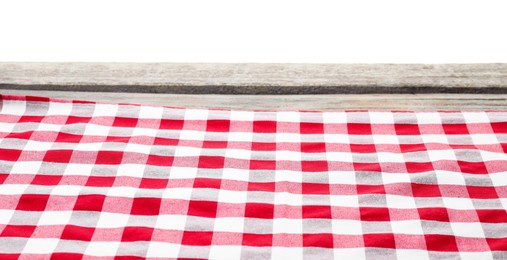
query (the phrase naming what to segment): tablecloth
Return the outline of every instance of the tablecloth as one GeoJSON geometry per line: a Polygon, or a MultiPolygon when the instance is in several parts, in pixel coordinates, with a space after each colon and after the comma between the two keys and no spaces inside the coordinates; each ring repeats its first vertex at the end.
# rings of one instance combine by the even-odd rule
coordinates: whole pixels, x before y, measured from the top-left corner
{"type": "Polygon", "coordinates": [[[507,111],[376,111],[358,110],[336,111],[252,111],[185,108],[59,100],[42,97],[1,95],[0,107],[0,259],[171,259],[175,258],[212,259],[438,259],[442,258],[507,259],[507,111]]]}

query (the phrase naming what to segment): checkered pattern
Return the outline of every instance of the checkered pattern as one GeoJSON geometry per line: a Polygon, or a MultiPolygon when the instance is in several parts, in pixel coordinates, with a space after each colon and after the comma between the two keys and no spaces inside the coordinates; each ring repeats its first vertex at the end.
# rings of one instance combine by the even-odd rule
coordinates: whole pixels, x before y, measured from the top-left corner
{"type": "Polygon", "coordinates": [[[292,259],[377,259],[392,258],[413,259],[446,258],[507,259],[507,111],[450,112],[368,111],[238,111],[174,108],[57,100],[45,98],[2,95],[0,106],[0,259],[102,259],[131,258],[292,259]]]}

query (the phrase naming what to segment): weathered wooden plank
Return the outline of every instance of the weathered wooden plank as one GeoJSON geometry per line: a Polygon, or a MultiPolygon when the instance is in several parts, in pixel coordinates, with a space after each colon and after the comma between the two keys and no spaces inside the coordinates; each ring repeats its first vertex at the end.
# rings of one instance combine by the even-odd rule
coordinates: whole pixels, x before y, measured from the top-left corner
{"type": "Polygon", "coordinates": [[[241,109],[255,109],[306,110],[340,110],[345,109],[414,110],[479,110],[490,109],[507,110],[507,95],[481,94],[383,94],[317,95],[264,95],[260,96],[252,95],[192,95],[172,94],[122,93],[51,91],[9,90],[0,90],[4,94],[27,95],[35,95],[66,99],[74,99],[110,102],[173,106],[180,107],[220,108],[241,109]]]}
{"type": "Polygon", "coordinates": [[[192,94],[263,94],[267,95],[284,94],[339,94],[388,93],[392,94],[409,93],[468,93],[507,94],[507,64],[333,64],[255,64],[143,63],[21,63],[4,62],[0,64],[0,89],[26,89],[43,90],[153,93],[192,94]]]}

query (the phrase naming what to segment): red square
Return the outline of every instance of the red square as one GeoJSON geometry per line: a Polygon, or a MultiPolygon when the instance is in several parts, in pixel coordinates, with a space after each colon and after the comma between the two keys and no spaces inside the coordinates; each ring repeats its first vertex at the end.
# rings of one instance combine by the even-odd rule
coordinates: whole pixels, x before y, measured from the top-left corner
{"type": "Polygon", "coordinates": [[[135,127],[137,124],[138,120],[137,118],[119,117],[115,117],[114,121],[112,125],[112,126],[117,127],[135,127]]]}
{"type": "Polygon", "coordinates": [[[420,144],[400,144],[400,149],[402,153],[414,152],[425,151],[427,150],[426,146],[422,143],[420,144]]]}
{"type": "Polygon", "coordinates": [[[467,189],[470,196],[470,198],[479,199],[498,199],[499,197],[496,191],[495,187],[487,186],[467,186],[467,189]]]}
{"type": "Polygon", "coordinates": [[[115,177],[109,176],[89,176],[86,184],[85,185],[85,186],[98,187],[112,187],[115,180],[115,177]]]}
{"type": "Polygon", "coordinates": [[[441,193],[439,188],[438,185],[434,184],[427,184],[411,183],[412,192],[415,198],[416,197],[441,197],[441,193]]]}
{"type": "Polygon", "coordinates": [[[246,203],[245,212],[245,217],[248,218],[257,218],[268,219],[272,219],[274,215],[274,206],[273,204],[261,203],[246,203]]]}
{"type": "Polygon", "coordinates": [[[425,237],[427,250],[433,251],[454,252],[458,252],[458,249],[455,238],[456,237],[448,235],[432,234],[426,234],[425,237]]]}
{"type": "Polygon", "coordinates": [[[275,192],[275,182],[249,182],[247,187],[248,191],[260,191],[271,192],[275,192]]]}
{"type": "Polygon", "coordinates": [[[321,153],[326,152],[326,147],[325,143],[319,142],[312,143],[308,142],[302,142],[301,145],[301,152],[312,153],[321,153]]]}
{"type": "Polygon", "coordinates": [[[31,122],[33,122],[40,123],[41,121],[44,117],[42,116],[28,116],[24,115],[26,116],[21,116],[21,117],[18,121],[18,123],[31,122]]]}
{"type": "Polygon", "coordinates": [[[494,133],[499,134],[507,134],[507,122],[492,122],[491,125],[494,133]]]}
{"type": "Polygon", "coordinates": [[[324,128],[322,123],[303,122],[301,122],[300,125],[300,133],[303,134],[320,134],[324,133],[324,128]]]}
{"type": "Polygon", "coordinates": [[[230,121],[228,120],[208,120],[207,123],[206,127],[206,131],[213,132],[228,132],[230,127],[230,121]]]}
{"type": "Polygon", "coordinates": [[[47,202],[49,198],[49,195],[37,194],[22,194],[20,198],[18,204],[16,208],[16,210],[32,211],[42,211],[45,209],[47,202]]]}
{"type": "Polygon", "coordinates": [[[221,183],[221,179],[209,178],[195,178],[194,181],[194,188],[203,188],[220,189],[221,183]]]}
{"type": "Polygon", "coordinates": [[[206,148],[223,149],[227,147],[228,143],[227,141],[210,141],[208,140],[203,142],[203,146],[201,147],[206,148]]]}
{"type": "Polygon", "coordinates": [[[427,220],[444,222],[448,222],[450,221],[448,213],[446,209],[447,208],[417,208],[421,220],[427,220]]]}
{"type": "Polygon", "coordinates": [[[252,246],[259,247],[268,246],[272,246],[273,236],[272,234],[254,234],[244,233],[243,236],[242,245],[245,246],[252,246]]]}
{"type": "Polygon", "coordinates": [[[146,164],[150,165],[159,166],[172,166],[172,165],[174,161],[174,157],[172,156],[167,156],[151,154],[148,157],[146,164]]]}
{"type": "Polygon", "coordinates": [[[167,129],[180,130],[182,129],[184,124],[184,120],[166,119],[161,119],[160,126],[159,128],[162,129],[167,129]]]}
{"type": "Polygon", "coordinates": [[[123,232],[121,241],[124,242],[147,241],[150,241],[152,236],[153,230],[155,229],[147,227],[135,226],[137,227],[125,227],[123,232]]]}
{"type": "Polygon", "coordinates": [[[375,172],[381,172],[381,168],[379,163],[360,163],[354,162],[353,164],[355,172],[356,171],[360,171],[375,172]]]}
{"type": "Polygon", "coordinates": [[[449,135],[454,134],[461,134],[468,135],[469,133],[468,129],[466,124],[442,124],[443,129],[445,133],[449,135]]]}
{"type": "Polygon", "coordinates": [[[33,233],[36,227],[37,226],[25,225],[6,225],[1,234],[0,237],[24,237],[29,238],[33,233]]]}
{"type": "Polygon", "coordinates": [[[105,195],[79,195],[75,204],[74,209],[74,210],[93,211],[101,211],[102,209],[105,198],[105,195]]]}
{"type": "Polygon", "coordinates": [[[332,219],[331,208],[330,206],[326,206],[316,205],[315,206],[311,205],[303,205],[302,212],[303,218],[313,218],[328,219],[332,219]]]}
{"type": "Polygon", "coordinates": [[[81,135],[72,134],[61,132],[59,132],[56,138],[55,142],[59,142],[60,143],[64,142],[69,143],[79,143],[83,136],[81,135]]]}
{"type": "Polygon", "coordinates": [[[407,170],[407,172],[410,173],[416,173],[433,171],[434,169],[433,164],[430,162],[407,162],[405,163],[407,170]]]}
{"type": "Polygon", "coordinates": [[[184,231],[182,241],[183,246],[184,245],[199,246],[207,246],[211,245],[212,238],[213,236],[213,232],[197,231],[184,231]]]}
{"type": "Polygon", "coordinates": [[[198,168],[223,168],[224,166],[224,162],[225,158],[221,156],[200,156],[199,159],[198,168]]]}
{"type": "Polygon", "coordinates": [[[481,174],[487,174],[489,173],[484,162],[471,162],[461,161],[457,161],[461,171],[464,173],[481,174]]]}
{"type": "Polygon", "coordinates": [[[384,185],[365,185],[359,184],[355,187],[357,187],[357,191],[358,195],[371,194],[386,194],[385,188],[384,185]]]}
{"type": "Polygon", "coordinates": [[[87,117],[73,116],[69,116],[65,124],[67,125],[72,124],[84,123],[88,123],[90,121],[91,117],[87,117]]]}
{"type": "Polygon", "coordinates": [[[328,162],[326,161],[301,161],[302,167],[302,171],[305,172],[324,172],[328,171],[328,162]]]}
{"type": "Polygon", "coordinates": [[[277,128],[277,124],[276,121],[254,121],[253,124],[253,132],[258,133],[276,133],[277,128]]]}
{"type": "Polygon", "coordinates": [[[73,152],[73,150],[48,150],[45,155],[43,159],[44,162],[50,162],[65,163],[69,163],[73,152]]]}
{"type": "Polygon", "coordinates": [[[357,123],[356,123],[348,123],[347,125],[348,133],[352,135],[372,135],[371,124],[357,123]]]}
{"type": "Polygon", "coordinates": [[[91,241],[95,228],[91,227],[86,227],[71,225],[66,225],[64,229],[61,236],[61,239],[70,240],[72,240],[91,241]]]}
{"type": "Polygon", "coordinates": [[[350,144],[351,152],[356,153],[374,153],[376,152],[376,148],[374,144],[350,144]]]}
{"type": "Polygon", "coordinates": [[[362,222],[363,221],[390,221],[390,216],[388,208],[378,207],[360,207],[360,213],[362,222]]]}
{"type": "Polygon", "coordinates": [[[507,213],[506,211],[502,209],[498,210],[494,209],[476,209],[477,214],[479,218],[480,222],[487,223],[507,223],[507,213]]]}
{"type": "Polygon", "coordinates": [[[276,161],[268,160],[250,160],[250,170],[275,170],[276,168],[276,161]]]}
{"type": "Polygon", "coordinates": [[[303,234],[303,246],[306,247],[310,247],[329,248],[333,248],[333,235],[330,233],[317,233],[315,234],[303,234]]]}
{"type": "Polygon", "coordinates": [[[103,164],[114,165],[121,164],[121,163],[123,156],[123,152],[115,151],[98,151],[97,157],[96,160],[96,164],[103,164]]]}
{"type": "Polygon", "coordinates": [[[326,183],[315,183],[303,182],[302,185],[302,194],[314,194],[329,195],[330,193],[330,185],[326,183]]]}
{"type": "Polygon", "coordinates": [[[134,198],[133,201],[131,212],[131,214],[136,215],[158,215],[160,210],[161,200],[161,198],[134,198]]]}
{"type": "Polygon", "coordinates": [[[141,179],[140,188],[155,189],[161,189],[166,188],[168,183],[168,179],[147,178],[146,178],[141,179]]]}
{"type": "Polygon", "coordinates": [[[162,145],[171,146],[175,146],[179,143],[179,139],[166,138],[156,137],[155,137],[153,143],[155,145],[162,145]]]}
{"type": "Polygon", "coordinates": [[[390,233],[381,233],[377,234],[363,234],[363,236],[365,247],[386,248],[390,248],[394,249],[396,248],[394,235],[390,233]]]}
{"type": "Polygon", "coordinates": [[[4,174],[0,173],[0,184],[3,184],[7,178],[8,178],[9,174],[4,174]]]}
{"type": "Polygon", "coordinates": [[[217,211],[217,207],[218,203],[213,201],[190,201],[188,211],[188,215],[195,216],[214,218],[216,217],[217,211]]]}
{"type": "Polygon", "coordinates": [[[66,260],[71,259],[76,260],[80,260],[83,258],[83,254],[81,253],[71,253],[57,252],[53,252],[50,259],[53,260],[66,260]]]}
{"type": "Polygon", "coordinates": [[[397,135],[420,135],[420,133],[419,128],[417,124],[395,124],[395,130],[397,135]]]}
{"type": "Polygon", "coordinates": [[[486,240],[489,246],[489,249],[493,251],[507,251],[507,238],[503,237],[499,238],[486,238],[486,240]]]}
{"type": "Polygon", "coordinates": [[[0,160],[11,161],[18,161],[22,151],[21,150],[11,149],[1,149],[0,147],[0,160]]]}
{"type": "Polygon", "coordinates": [[[276,149],[276,143],[258,142],[252,142],[252,146],[251,149],[257,151],[275,151],[276,149]]]}
{"type": "MultiPolygon", "coordinates": [[[[60,175],[49,175],[37,174],[32,181],[32,184],[39,185],[53,186],[58,184],[62,178],[62,176],[60,175]]],[[[1,175],[0,178],[1,179],[1,175]]]]}

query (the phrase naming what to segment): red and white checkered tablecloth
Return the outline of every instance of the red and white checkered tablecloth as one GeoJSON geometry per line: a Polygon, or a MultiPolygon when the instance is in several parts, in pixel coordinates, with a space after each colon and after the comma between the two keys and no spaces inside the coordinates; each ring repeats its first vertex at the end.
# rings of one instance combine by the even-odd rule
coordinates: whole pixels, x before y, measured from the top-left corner
{"type": "Polygon", "coordinates": [[[46,98],[2,95],[0,102],[0,259],[128,259],[146,258],[277,259],[393,259],[438,259],[442,258],[507,259],[507,111],[443,111],[437,112],[379,111],[249,111],[193,109],[54,100],[46,98]]]}

